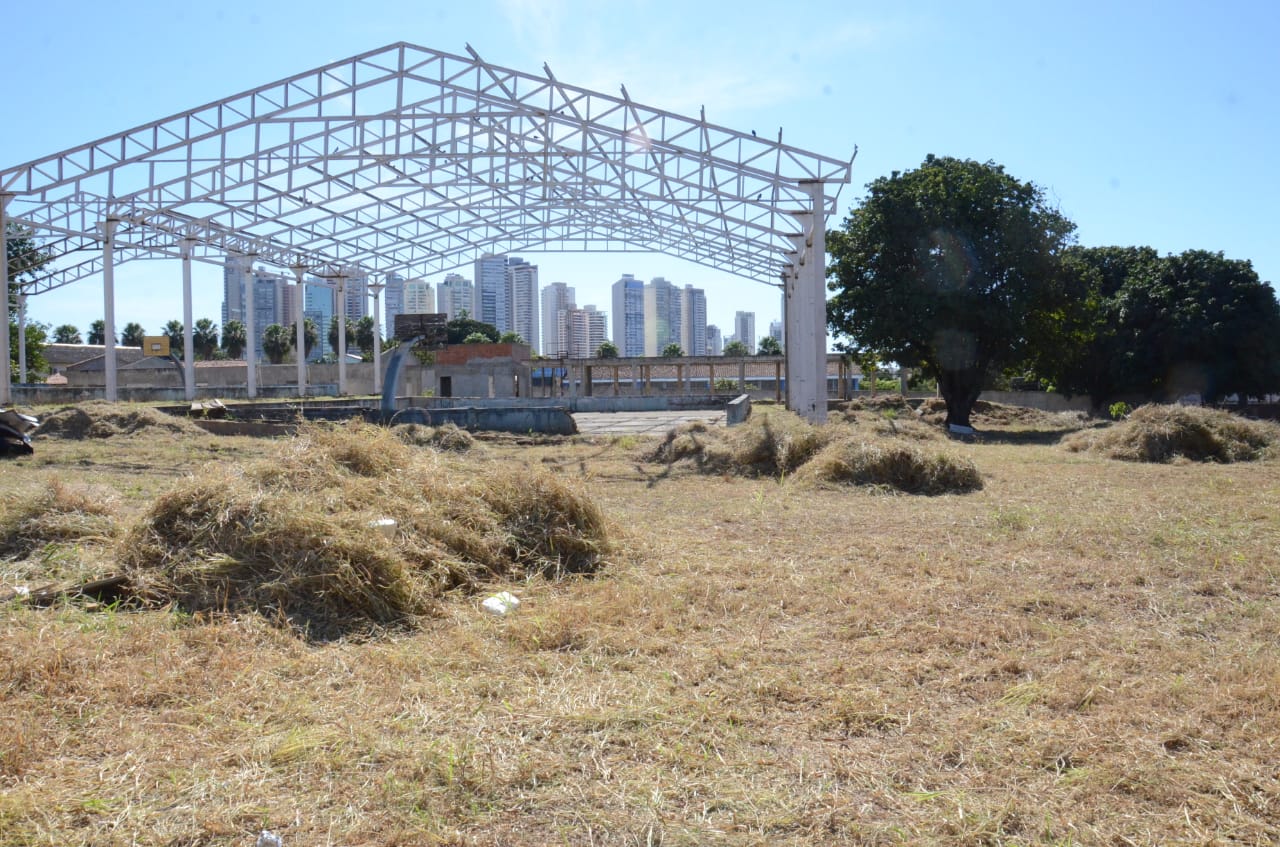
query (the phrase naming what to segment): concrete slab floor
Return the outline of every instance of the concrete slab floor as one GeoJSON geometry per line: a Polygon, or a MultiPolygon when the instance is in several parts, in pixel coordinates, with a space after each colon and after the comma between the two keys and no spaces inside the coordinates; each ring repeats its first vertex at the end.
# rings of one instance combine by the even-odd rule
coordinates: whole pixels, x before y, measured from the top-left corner
{"type": "Polygon", "coordinates": [[[723,427],[725,423],[725,412],[715,410],[687,410],[677,411],[590,413],[578,413],[573,415],[580,434],[589,435],[605,434],[618,435],[628,434],[662,436],[670,429],[680,424],[693,421],[702,421],[711,426],[723,427]]]}

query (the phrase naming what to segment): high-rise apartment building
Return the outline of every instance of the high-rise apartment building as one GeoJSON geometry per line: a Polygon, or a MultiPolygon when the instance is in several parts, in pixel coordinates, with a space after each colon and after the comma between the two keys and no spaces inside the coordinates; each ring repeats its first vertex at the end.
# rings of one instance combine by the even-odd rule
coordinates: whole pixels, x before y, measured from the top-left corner
{"type": "Polygon", "coordinates": [[[309,361],[316,361],[334,352],[330,347],[328,339],[329,326],[335,313],[336,292],[331,287],[314,278],[304,285],[303,304],[305,318],[309,318],[316,327],[318,338],[308,358],[309,361]]]}
{"type": "Polygon", "coordinates": [[[471,281],[456,273],[449,273],[437,287],[437,302],[435,312],[445,314],[447,320],[453,320],[459,317],[464,310],[470,315],[475,316],[472,311],[474,290],[471,281]]]}
{"type": "Polygon", "coordinates": [[[404,282],[404,314],[426,314],[435,312],[435,299],[433,295],[431,284],[425,280],[415,279],[404,282]]]}
{"type": "Polygon", "coordinates": [[[746,347],[749,354],[754,355],[757,351],[757,340],[755,330],[755,312],[737,311],[735,315],[735,339],[743,343],[746,347]]]}
{"type": "Polygon", "coordinates": [[[542,344],[541,354],[558,358],[569,355],[570,337],[568,318],[570,310],[576,309],[575,296],[575,289],[562,282],[556,282],[543,287],[541,297],[542,344]]]}
{"type": "Polygon", "coordinates": [[[770,321],[769,328],[769,336],[779,343],[782,348],[784,339],[784,328],[781,320],[770,321]]]}
{"type": "Polygon", "coordinates": [[[404,289],[405,279],[397,273],[387,273],[384,279],[384,287],[382,299],[384,319],[381,325],[385,336],[389,336],[393,334],[396,315],[405,314],[404,303],[404,289]]]}
{"type": "Polygon", "coordinates": [[[473,319],[493,325],[501,332],[507,332],[510,328],[509,287],[507,277],[507,261],[505,257],[492,254],[485,254],[475,261],[473,301],[470,313],[473,319]]]}
{"type": "Polygon", "coordinates": [[[717,325],[708,324],[705,331],[706,355],[718,356],[723,354],[724,340],[722,336],[721,331],[717,325]]]}
{"type": "Polygon", "coordinates": [[[687,284],[681,292],[681,338],[679,342],[686,355],[693,356],[707,355],[706,334],[707,320],[705,291],[687,284]]]}
{"type": "Polygon", "coordinates": [[[655,277],[644,288],[644,356],[659,356],[664,348],[673,343],[681,345],[682,333],[682,291],[663,277],[655,277]]]}
{"type": "Polygon", "coordinates": [[[607,317],[605,313],[598,311],[594,305],[585,305],[580,309],[574,308],[567,310],[566,323],[568,330],[568,348],[567,355],[574,358],[587,358],[594,357],[598,349],[606,340],[607,317]]]}
{"type": "Polygon", "coordinates": [[[612,285],[612,339],[621,357],[639,357],[645,355],[645,334],[644,283],[630,274],[625,274],[612,285]]]}
{"type": "Polygon", "coordinates": [[[508,257],[507,263],[508,298],[510,312],[506,328],[499,326],[501,332],[514,331],[536,352],[541,352],[538,313],[538,267],[518,257],[508,257]]]}

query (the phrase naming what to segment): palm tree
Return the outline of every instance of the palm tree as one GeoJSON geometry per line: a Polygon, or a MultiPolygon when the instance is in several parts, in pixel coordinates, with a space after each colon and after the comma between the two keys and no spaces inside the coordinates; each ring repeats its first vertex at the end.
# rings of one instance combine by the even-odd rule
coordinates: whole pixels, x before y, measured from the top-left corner
{"type": "Polygon", "coordinates": [[[367,315],[357,320],[354,332],[357,346],[366,360],[371,360],[374,351],[375,337],[373,317],[367,315]]]}
{"type": "Polygon", "coordinates": [[[287,327],[277,323],[273,323],[264,330],[262,345],[262,349],[271,364],[281,364],[285,356],[292,348],[294,341],[293,335],[287,327]]]}
{"type": "MultiPolygon", "coordinates": [[[[330,347],[336,357],[338,350],[338,317],[335,315],[331,320],[328,333],[328,339],[330,347]]],[[[349,354],[356,346],[356,339],[355,328],[352,321],[345,321],[345,334],[346,350],[349,354]]]]}
{"type": "Polygon", "coordinates": [[[169,339],[171,353],[180,355],[184,348],[184,336],[185,328],[183,323],[176,318],[167,322],[162,333],[169,339]]]}
{"type": "Polygon", "coordinates": [[[54,331],[54,342],[61,344],[83,344],[82,337],[77,327],[70,324],[64,324],[57,327],[54,331]]]}
{"type": "MultiPolygon", "coordinates": [[[[105,345],[105,320],[99,319],[92,322],[89,332],[88,339],[88,344],[93,345],[105,345]]],[[[115,341],[113,337],[112,341],[113,345],[115,341]]]]}
{"type": "Polygon", "coordinates": [[[684,356],[684,352],[681,346],[677,343],[669,343],[662,349],[661,356],[665,358],[678,358],[684,356]]]}
{"type": "Polygon", "coordinates": [[[135,347],[141,349],[144,345],[145,330],[141,325],[135,322],[130,322],[125,325],[121,335],[121,346],[128,347],[135,347]]]}
{"type": "Polygon", "coordinates": [[[778,340],[772,336],[766,336],[761,339],[758,347],[757,354],[761,356],[768,355],[782,355],[783,351],[778,340]]]}
{"type": "Polygon", "coordinates": [[[722,355],[729,357],[738,357],[750,355],[747,345],[743,341],[734,340],[725,345],[722,355]]]}
{"type": "Polygon", "coordinates": [[[310,318],[304,318],[304,357],[309,359],[312,351],[315,346],[319,341],[319,331],[314,321],[310,318]]]}
{"type": "Polygon", "coordinates": [[[229,359],[239,359],[243,354],[247,345],[247,339],[245,326],[241,321],[231,320],[224,324],[222,338],[222,347],[226,352],[229,359]]]}
{"type": "Polygon", "coordinates": [[[218,344],[217,326],[208,318],[201,318],[196,321],[193,337],[193,343],[196,357],[205,361],[212,359],[218,344]]]}

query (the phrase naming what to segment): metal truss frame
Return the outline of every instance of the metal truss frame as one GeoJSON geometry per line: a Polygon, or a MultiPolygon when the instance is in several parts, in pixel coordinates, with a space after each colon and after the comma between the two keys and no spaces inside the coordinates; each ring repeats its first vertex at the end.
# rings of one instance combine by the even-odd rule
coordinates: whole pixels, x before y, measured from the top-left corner
{"type": "Polygon", "coordinates": [[[231,254],[320,276],[369,277],[395,272],[412,278],[454,269],[489,251],[658,251],[752,280],[786,287],[850,178],[852,164],[768,139],[685,116],[634,102],[624,88],[616,97],[560,82],[546,66],[540,76],[485,63],[469,45],[465,56],[396,43],[0,172],[0,222],[11,221],[32,233],[35,248],[55,259],[35,278],[22,281],[22,294],[39,294],[92,276],[110,277],[112,264],[137,258],[168,257],[222,262],[231,254]]]}
{"type": "Polygon", "coordinates": [[[786,269],[798,211],[811,211],[805,180],[830,184],[823,211],[833,213],[840,186],[849,181],[850,163],[770,140],[633,102],[623,87],[620,98],[562,83],[546,67],[541,77],[485,63],[471,48],[461,57],[401,42],[0,172],[0,192],[9,195],[8,216],[36,233],[41,249],[58,257],[90,254],[70,265],[61,262],[23,289],[34,295],[102,272],[101,225],[108,218],[120,221],[116,237],[121,259],[144,255],[178,256],[182,239],[193,239],[196,258],[241,254],[282,267],[347,267],[368,275],[392,272],[416,276],[457,268],[484,252],[580,250],[664,252],[751,279],[775,283],[786,269]]]}

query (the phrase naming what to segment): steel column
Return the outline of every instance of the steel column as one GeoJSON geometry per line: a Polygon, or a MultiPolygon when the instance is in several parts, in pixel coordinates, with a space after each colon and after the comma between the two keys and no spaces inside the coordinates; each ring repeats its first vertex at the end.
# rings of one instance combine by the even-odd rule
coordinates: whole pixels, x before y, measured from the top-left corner
{"type": "Polygon", "coordinates": [[[298,396],[303,399],[306,395],[306,359],[305,336],[305,284],[303,280],[305,268],[300,265],[293,267],[296,280],[296,294],[295,299],[297,306],[295,318],[296,327],[295,356],[297,363],[297,374],[298,396]]]}
{"type": "Polygon", "coordinates": [[[102,224],[103,232],[104,328],[103,334],[104,352],[105,398],[108,402],[115,403],[118,399],[116,350],[115,345],[114,310],[114,237],[119,221],[108,217],[102,224]]]}
{"type": "Polygon", "coordinates": [[[346,277],[339,277],[338,286],[337,302],[335,306],[335,314],[337,318],[337,336],[338,348],[337,353],[338,363],[338,394],[343,397],[347,394],[346,371],[346,316],[345,312],[346,302],[346,277]]]}
{"type": "Polygon", "coordinates": [[[380,293],[385,286],[379,283],[374,283],[367,286],[373,292],[373,316],[374,322],[373,326],[374,342],[373,358],[374,366],[374,394],[382,394],[381,349],[380,293]]]}
{"type": "Polygon", "coordinates": [[[26,353],[26,305],[27,295],[23,293],[18,293],[18,318],[17,322],[18,336],[18,345],[19,383],[24,384],[28,382],[26,353]]]}
{"type": "Polygon", "coordinates": [[[255,341],[256,331],[254,319],[255,315],[253,260],[254,256],[250,254],[243,258],[245,273],[244,322],[246,338],[245,350],[247,369],[247,396],[251,399],[257,397],[256,348],[255,341]]]}
{"type": "Polygon", "coordinates": [[[191,254],[193,240],[185,237],[181,243],[181,254],[183,289],[183,320],[184,324],[183,341],[183,361],[184,391],[187,402],[195,400],[195,366],[191,254]]]}
{"type": "Polygon", "coordinates": [[[0,299],[0,346],[5,350],[4,365],[0,374],[0,404],[12,404],[11,369],[9,326],[9,268],[7,242],[7,230],[8,226],[7,205],[13,195],[8,193],[0,193],[0,255],[4,255],[4,261],[0,265],[0,285],[3,289],[3,295],[0,299]]]}

